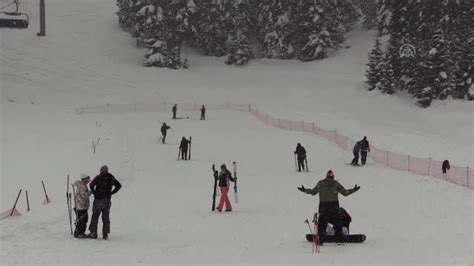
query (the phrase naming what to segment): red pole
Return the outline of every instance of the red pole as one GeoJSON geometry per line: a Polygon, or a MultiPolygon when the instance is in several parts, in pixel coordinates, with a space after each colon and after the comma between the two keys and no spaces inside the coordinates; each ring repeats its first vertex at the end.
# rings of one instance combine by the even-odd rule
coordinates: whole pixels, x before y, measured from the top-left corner
{"type": "Polygon", "coordinates": [[[26,197],[27,207],[27,212],[31,211],[30,210],[30,206],[29,201],[28,192],[29,191],[25,190],[26,197]]]}
{"type": "Polygon", "coordinates": [[[15,209],[16,211],[16,206],[22,191],[22,189],[20,189],[18,194],[17,196],[11,212],[10,215],[11,216],[13,216],[15,209]]]}
{"type": "Polygon", "coordinates": [[[43,179],[41,182],[42,182],[43,189],[45,194],[46,200],[46,204],[50,203],[50,200],[47,194],[44,182],[43,183],[43,179]]]}

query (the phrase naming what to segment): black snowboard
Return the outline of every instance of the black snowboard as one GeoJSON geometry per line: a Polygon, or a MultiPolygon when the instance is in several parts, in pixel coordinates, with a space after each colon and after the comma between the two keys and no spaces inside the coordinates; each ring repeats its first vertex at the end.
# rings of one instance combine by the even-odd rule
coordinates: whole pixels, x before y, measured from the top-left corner
{"type": "MultiPolygon", "coordinates": [[[[343,242],[348,243],[361,243],[365,241],[366,239],[366,235],[362,234],[354,234],[350,235],[344,235],[343,238],[343,242]]],[[[336,237],[333,235],[329,235],[327,236],[321,237],[320,240],[327,243],[336,242],[336,237]]],[[[310,234],[306,234],[306,237],[307,241],[312,242],[313,242],[313,239],[314,235],[310,234]]]]}

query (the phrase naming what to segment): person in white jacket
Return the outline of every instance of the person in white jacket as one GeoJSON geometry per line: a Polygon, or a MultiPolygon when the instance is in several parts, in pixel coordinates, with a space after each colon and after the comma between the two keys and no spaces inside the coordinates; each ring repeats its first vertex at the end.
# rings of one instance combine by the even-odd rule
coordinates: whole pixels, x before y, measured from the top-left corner
{"type": "Polygon", "coordinates": [[[88,217],[88,210],[90,205],[90,201],[89,199],[91,195],[88,185],[90,178],[87,174],[82,174],[79,181],[78,180],[73,183],[75,195],[74,196],[75,202],[76,222],[76,226],[74,236],[78,238],[82,238],[85,236],[85,232],[87,227],[88,217]]]}

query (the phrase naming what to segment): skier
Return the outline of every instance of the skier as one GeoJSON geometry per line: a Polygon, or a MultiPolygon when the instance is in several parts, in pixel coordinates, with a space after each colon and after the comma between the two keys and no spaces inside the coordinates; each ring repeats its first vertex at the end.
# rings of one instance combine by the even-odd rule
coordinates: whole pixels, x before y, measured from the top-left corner
{"type": "Polygon", "coordinates": [[[362,145],[361,141],[357,141],[353,149],[353,153],[354,157],[351,163],[351,165],[355,166],[359,166],[358,159],[359,161],[359,154],[361,147],[361,143],[362,145]]]}
{"type": "Polygon", "coordinates": [[[75,193],[74,197],[75,201],[76,223],[76,227],[74,233],[74,237],[79,238],[84,238],[88,220],[88,211],[90,204],[90,200],[89,200],[91,193],[87,185],[90,181],[90,177],[86,174],[82,174],[79,180],[76,181],[72,184],[75,188],[75,193]]]}
{"type": "Polygon", "coordinates": [[[296,154],[297,158],[298,166],[298,172],[301,172],[302,168],[304,171],[306,166],[305,167],[306,152],[305,148],[299,143],[298,143],[295,151],[294,154],[296,154]]]}
{"type": "Polygon", "coordinates": [[[326,229],[329,221],[333,221],[333,225],[335,230],[335,235],[338,239],[338,242],[342,242],[342,225],[340,213],[340,208],[338,198],[339,193],[345,196],[347,196],[359,190],[361,188],[356,184],[353,189],[346,190],[335,178],[334,172],[330,170],[326,173],[326,178],[318,182],[316,186],[312,189],[308,189],[303,186],[297,188],[302,192],[308,194],[315,195],[319,193],[319,199],[320,201],[318,211],[319,212],[318,229],[319,235],[323,237],[326,235],[326,229]]]}
{"type": "Polygon", "coordinates": [[[90,184],[91,191],[94,196],[93,208],[93,212],[89,228],[90,234],[87,236],[90,238],[97,239],[97,234],[98,220],[100,215],[102,214],[103,228],[103,239],[107,239],[110,232],[110,219],[109,217],[111,205],[111,196],[119,191],[122,187],[119,181],[117,181],[113,175],[109,173],[107,165],[100,168],[100,174],[96,176],[90,184]]]}
{"type": "Polygon", "coordinates": [[[171,127],[169,126],[164,122],[161,128],[162,137],[161,139],[163,144],[165,144],[166,134],[167,136],[167,130],[171,129],[171,127]]]}
{"type": "Polygon", "coordinates": [[[217,207],[218,212],[222,212],[222,211],[225,206],[225,211],[227,212],[231,212],[232,208],[231,203],[228,197],[228,193],[230,188],[230,181],[234,182],[238,179],[237,178],[233,178],[231,173],[227,168],[225,164],[222,164],[220,168],[222,172],[218,173],[217,172],[217,171],[214,172],[214,176],[218,182],[218,185],[220,189],[221,195],[219,203],[217,207]]]}
{"type": "Polygon", "coordinates": [[[188,147],[190,143],[190,140],[188,140],[184,137],[183,136],[179,147],[179,148],[181,155],[181,159],[183,160],[187,160],[188,158],[188,147]]]}
{"type": "Polygon", "coordinates": [[[172,119],[177,119],[177,104],[174,104],[172,108],[172,114],[173,112],[172,119]]]}
{"type": "Polygon", "coordinates": [[[360,140],[361,145],[360,146],[361,164],[362,166],[366,164],[368,152],[370,152],[370,146],[366,136],[365,135],[361,141],[360,140]]]}
{"type": "Polygon", "coordinates": [[[204,105],[203,104],[200,110],[201,112],[201,116],[200,120],[205,120],[205,115],[206,109],[204,105]]]}
{"type": "Polygon", "coordinates": [[[443,174],[447,174],[447,172],[450,168],[450,162],[448,160],[444,160],[442,164],[442,172],[443,174]]]}

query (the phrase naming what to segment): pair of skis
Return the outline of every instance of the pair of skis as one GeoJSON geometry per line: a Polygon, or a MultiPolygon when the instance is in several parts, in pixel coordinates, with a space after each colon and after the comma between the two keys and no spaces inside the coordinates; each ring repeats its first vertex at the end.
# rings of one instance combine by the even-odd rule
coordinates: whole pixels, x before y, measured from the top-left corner
{"type": "MultiPolygon", "coordinates": [[[[304,162],[304,170],[306,170],[306,172],[309,172],[308,164],[307,159],[307,157],[305,157],[304,162]]],[[[298,171],[298,165],[297,154],[294,154],[295,166],[295,171],[298,171]]]]}
{"type": "Polygon", "coordinates": [[[76,196],[75,189],[74,185],[71,184],[71,186],[73,191],[72,195],[69,189],[70,179],[69,180],[69,175],[67,175],[67,188],[66,192],[67,204],[69,220],[70,230],[71,235],[74,235],[73,226],[73,222],[72,213],[74,212],[76,218],[74,222],[74,224],[75,226],[77,222],[76,203],[76,199],[75,201],[76,196]],[[72,206],[72,202],[74,202],[74,207],[72,206]]]}
{"type": "Polygon", "coordinates": [[[312,237],[311,241],[308,239],[308,235],[307,237],[307,241],[313,242],[313,247],[312,252],[315,253],[320,253],[320,246],[321,246],[318,227],[319,218],[317,213],[315,213],[313,219],[312,223],[314,224],[314,234],[312,229],[310,223],[307,218],[304,222],[308,225],[309,230],[312,237]]]}
{"type": "MultiPolygon", "coordinates": [[[[217,188],[218,177],[218,173],[215,167],[215,164],[212,165],[212,169],[214,180],[213,192],[212,199],[212,206],[211,210],[214,211],[215,211],[216,206],[217,188]]],[[[235,180],[234,185],[234,189],[235,203],[238,203],[238,191],[237,180],[235,180]]],[[[234,160],[233,165],[233,177],[236,178],[237,178],[237,164],[234,160]]]]}
{"type": "MultiPolygon", "coordinates": [[[[187,158],[189,160],[191,160],[191,150],[192,138],[190,135],[189,140],[189,144],[187,158]]],[[[181,158],[181,154],[182,152],[180,147],[178,150],[178,162],[181,158]]]]}

